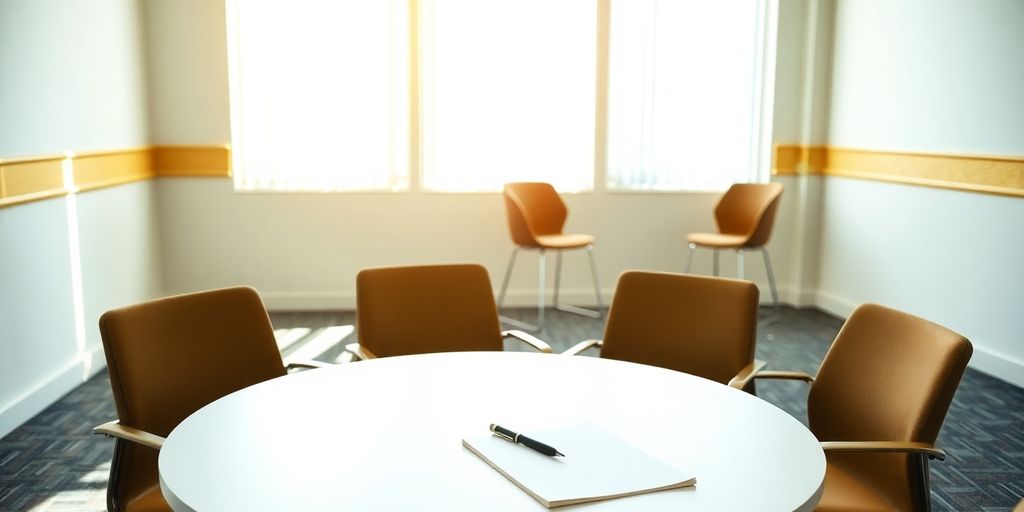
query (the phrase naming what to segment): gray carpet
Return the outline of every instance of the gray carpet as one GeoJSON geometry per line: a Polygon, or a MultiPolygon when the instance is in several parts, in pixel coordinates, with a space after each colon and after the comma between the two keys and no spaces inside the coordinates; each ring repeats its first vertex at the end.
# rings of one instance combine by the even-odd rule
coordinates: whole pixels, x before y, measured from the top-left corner
{"type": "MultiPolygon", "coordinates": [[[[91,428],[116,416],[106,373],[98,374],[0,441],[0,511],[101,511],[105,505],[105,488],[113,441],[91,434],[91,428]]],[[[933,511],[1009,511],[1024,493],[1024,390],[970,369],[964,376],[938,441],[948,454],[946,461],[931,463],[933,511]]],[[[764,323],[759,330],[758,358],[769,361],[770,368],[800,370],[814,374],[842,321],[817,311],[783,308],[778,320],[764,323]]],[[[355,341],[349,329],[327,327],[354,325],[354,314],[347,312],[331,313],[291,313],[271,315],[286,357],[314,357],[333,362],[342,352],[341,344],[355,341]]],[[[604,322],[554,311],[549,313],[549,328],[540,336],[559,352],[579,341],[600,336],[604,322]]],[[[758,384],[759,395],[805,422],[807,386],[801,382],[767,381],[758,384]]],[[[532,321],[536,311],[510,310],[507,315],[532,321]]],[[[508,341],[507,350],[527,350],[522,345],[508,341]]],[[[766,309],[764,317],[774,314],[766,309]]]]}

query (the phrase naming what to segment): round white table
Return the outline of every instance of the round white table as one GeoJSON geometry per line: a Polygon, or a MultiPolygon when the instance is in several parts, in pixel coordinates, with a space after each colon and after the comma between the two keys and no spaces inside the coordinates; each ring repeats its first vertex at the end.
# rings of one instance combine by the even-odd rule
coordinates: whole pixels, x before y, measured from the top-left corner
{"type": "Polygon", "coordinates": [[[524,432],[588,421],[640,448],[697,476],[697,486],[570,507],[590,510],[811,511],[822,493],[825,457],[813,434],[788,414],[751,395],[701,378],[653,367],[590,357],[498,352],[494,353],[452,353],[386,358],[297,373],[248,387],[211,403],[185,419],[168,437],[158,457],[162,493],[175,511],[480,510],[541,510],[545,508],[460,444],[463,438],[486,435],[489,424],[496,423],[524,432]]]}

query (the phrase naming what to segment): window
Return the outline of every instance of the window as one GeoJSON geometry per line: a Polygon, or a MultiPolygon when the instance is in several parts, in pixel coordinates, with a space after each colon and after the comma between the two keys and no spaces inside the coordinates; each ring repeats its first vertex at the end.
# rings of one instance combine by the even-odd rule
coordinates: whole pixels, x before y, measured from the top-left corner
{"type": "Polygon", "coordinates": [[[562,191],[588,190],[593,188],[597,29],[595,0],[527,0],[503,1],[457,0],[422,0],[421,66],[422,72],[422,185],[427,190],[462,191],[496,191],[509,181],[549,181],[562,191]]]}
{"type": "Polygon", "coordinates": [[[229,3],[229,48],[234,172],[236,190],[346,191],[355,190],[403,190],[409,187],[409,26],[408,0],[336,1],[303,0],[273,1],[237,0],[229,3]]]}
{"type": "Polygon", "coordinates": [[[759,162],[760,97],[763,39],[762,2],[751,0],[613,0],[610,27],[608,154],[608,189],[679,190],[722,190],[735,182],[767,181],[767,166],[759,162]]]}
{"type": "Polygon", "coordinates": [[[233,151],[236,190],[381,191],[497,191],[505,181],[550,181],[561,191],[592,190],[599,175],[609,190],[722,190],[734,182],[767,181],[768,130],[761,129],[771,104],[762,101],[765,71],[771,67],[767,0],[413,0],[271,1],[229,0],[228,5],[233,151]],[[605,156],[606,169],[596,170],[594,153],[605,156]],[[607,74],[598,70],[607,61],[607,74]]]}

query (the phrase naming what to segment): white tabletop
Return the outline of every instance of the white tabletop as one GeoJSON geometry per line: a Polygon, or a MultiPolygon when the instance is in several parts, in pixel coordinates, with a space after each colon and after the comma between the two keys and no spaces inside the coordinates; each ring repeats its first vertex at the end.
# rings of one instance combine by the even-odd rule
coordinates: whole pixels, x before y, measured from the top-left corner
{"type": "Polygon", "coordinates": [[[814,436],[793,417],[756,397],[698,377],[657,368],[597,358],[520,353],[451,353],[378,359],[297,373],[252,386],[220,399],[197,411],[171,432],[159,455],[159,469],[162,492],[175,511],[466,510],[545,510],[542,506],[461,445],[461,439],[486,434],[489,423],[497,423],[522,432],[584,422],[591,423],[697,476],[695,487],[559,509],[614,510],[777,511],[812,510],[821,495],[826,458],[814,436]]]}

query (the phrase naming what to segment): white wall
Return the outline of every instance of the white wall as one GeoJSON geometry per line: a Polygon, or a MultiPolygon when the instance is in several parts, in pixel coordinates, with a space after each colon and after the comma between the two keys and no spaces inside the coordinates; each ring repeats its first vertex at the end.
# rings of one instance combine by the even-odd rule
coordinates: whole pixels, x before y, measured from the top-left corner
{"type": "MultiPolygon", "coordinates": [[[[104,366],[95,322],[104,309],[154,297],[160,290],[159,254],[154,233],[152,183],[135,184],[8,207],[0,209],[0,356],[0,437],[28,419],[104,366]]],[[[9,0],[0,3],[0,69],[5,70],[0,91],[0,158],[57,153],[78,150],[107,150],[145,145],[148,139],[144,64],[139,5],[133,0],[84,1],[42,0],[9,0]]]]}
{"type": "MultiPolygon", "coordinates": [[[[387,264],[465,261],[484,263],[497,288],[512,248],[499,194],[448,194],[426,193],[370,194],[235,194],[228,179],[160,179],[159,199],[164,268],[168,292],[180,292],[232,284],[250,284],[259,289],[271,308],[353,308],[355,273],[362,268],[387,264]]],[[[157,84],[152,89],[154,143],[229,143],[228,105],[223,8],[213,1],[147,2],[152,77],[157,84]],[[186,33],[201,44],[183,43],[180,35],[186,33]]],[[[566,196],[570,212],[567,229],[597,236],[595,252],[606,302],[621,271],[631,268],[682,271],[686,232],[715,230],[712,213],[717,194],[616,194],[599,192],[566,196]]],[[[796,301],[799,294],[788,292],[795,195],[786,192],[772,246],[783,300],[796,301]]],[[[563,287],[566,299],[585,304],[593,302],[585,253],[567,253],[563,287]]],[[[535,304],[537,256],[525,253],[520,258],[509,293],[509,304],[535,304]]],[[[777,89],[783,96],[797,94],[800,74],[781,76],[777,89]]],[[[747,261],[748,277],[767,284],[758,255],[751,255],[747,261]]],[[[710,253],[700,252],[693,270],[711,272],[710,253]]],[[[785,41],[779,52],[800,52],[801,39],[785,41]]],[[[722,260],[725,275],[735,275],[735,259],[727,255],[722,260]]],[[[548,267],[549,283],[553,281],[553,256],[548,267]]],[[[795,24],[803,23],[798,11],[795,24]]],[[[765,287],[762,298],[771,297],[765,287]]],[[[793,179],[783,178],[788,187],[793,179]]]]}
{"type": "MultiPolygon", "coordinates": [[[[824,219],[818,304],[844,316],[857,304],[868,301],[891,305],[945,325],[969,337],[976,346],[972,366],[1024,387],[1024,316],[1020,315],[1024,304],[1024,199],[839,178],[827,178],[824,193],[824,219]]],[[[857,0],[837,3],[829,144],[834,146],[950,153],[1024,155],[1024,6],[1017,0],[990,0],[983,2],[857,0]]]]}

